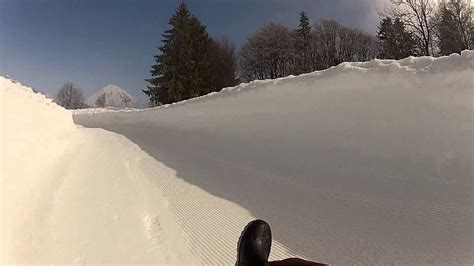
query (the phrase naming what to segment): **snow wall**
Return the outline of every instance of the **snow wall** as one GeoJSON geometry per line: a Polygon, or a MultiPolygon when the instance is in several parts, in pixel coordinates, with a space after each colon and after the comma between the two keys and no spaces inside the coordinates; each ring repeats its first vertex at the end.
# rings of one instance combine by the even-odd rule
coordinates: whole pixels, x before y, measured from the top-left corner
{"type": "MultiPolygon", "coordinates": [[[[291,254],[333,264],[366,264],[389,263],[412,264],[436,263],[445,264],[469,264],[473,262],[472,235],[474,228],[473,188],[474,118],[474,51],[465,51],[461,54],[437,58],[426,57],[341,64],[330,69],[294,77],[251,82],[198,98],[152,109],[130,111],[84,110],[75,112],[74,122],[90,127],[100,127],[124,135],[157,159],[174,168],[178,177],[222,198],[233,202],[251,212],[253,216],[266,219],[273,227],[274,239],[285,246],[291,254]]],[[[186,206],[178,207],[180,220],[189,222],[189,234],[196,234],[196,243],[206,243],[207,232],[196,232],[195,228],[204,228],[205,221],[186,216],[186,206]]],[[[231,263],[234,243],[219,256],[231,263]]],[[[209,219],[216,223],[229,224],[229,216],[215,216],[209,219]]],[[[222,251],[204,247],[204,252],[215,254],[222,251]]],[[[172,205],[179,205],[179,200],[170,200],[172,205]]],[[[223,247],[227,244],[212,240],[223,247]]],[[[201,215],[208,215],[204,207],[201,215]]],[[[199,214],[202,208],[193,208],[199,214]]],[[[225,232],[215,231],[223,237],[225,232]]],[[[187,197],[183,190],[180,197],[187,197]]],[[[231,221],[240,221],[237,216],[231,221]]]]}

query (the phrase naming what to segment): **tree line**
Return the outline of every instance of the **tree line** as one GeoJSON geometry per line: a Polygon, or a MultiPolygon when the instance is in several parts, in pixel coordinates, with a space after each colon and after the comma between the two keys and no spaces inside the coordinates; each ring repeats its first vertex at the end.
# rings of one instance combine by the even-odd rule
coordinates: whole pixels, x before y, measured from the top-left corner
{"type": "Polygon", "coordinates": [[[376,37],[357,29],[343,26],[334,20],[323,20],[319,23],[312,26],[308,17],[303,11],[300,15],[300,23],[298,29],[289,29],[281,24],[271,23],[264,26],[256,33],[252,35],[236,54],[234,46],[227,40],[219,41],[209,36],[204,25],[194,16],[190,12],[185,4],[181,3],[169,22],[170,29],[163,33],[163,44],[160,48],[150,72],[151,78],[147,79],[147,89],[142,91],[148,95],[153,105],[168,104],[218,91],[225,87],[233,86],[240,82],[250,81],[256,79],[269,79],[305,73],[330,67],[345,61],[366,61],[375,58],[378,52],[378,42],[376,37]]]}
{"type": "MultiPolygon", "coordinates": [[[[259,79],[271,79],[326,69],[342,62],[367,61],[375,58],[386,59],[400,59],[410,56],[438,56],[461,52],[466,49],[473,49],[474,43],[473,10],[470,0],[441,0],[437,2],[430,0],[390,0],[390,7],[382,13],[377,35],[370,34],[358,29],[342,25],[335,20],[323,19],[313,25],[304,11],[299,14],[299,25],[295,30],[274,22],[264,25],[259,31],[250,36],[237,52],[233,44],[227,39],[216,39],[210,36],[205,27],[188,9],[184,3],[180,4],[169,21],[170,28],[162,34],[163,40],[150,71],[151,77],[145,81],[147,89],[142,91],[149,97],[152,106],[172,103],[208,94],[239,83],[259,79]]],[[[57,102],[68,108],[84,108],[83,98],[71,84],[66,84],[58,95],[57,102]],[[69,100],[72,96],[75,100],[69,100]]]]}
{"type": "Polygon", "coordinates": [[[242,47],[239,54],[238,74],[241,81],[250,81],[256,79],[270,79],[322,70],[346,61],[366,61],[376,58],[378,51],[378,42],[376,37],[357,29],[344,26],[333,20],[322,20],[312,27],[308,17],[304,12],[300,12],[300,24],[297,29],[293,30],[276,23],[272,23],[265,25],[256,33],[252,35],[242,47]]]}
{"type": "Polygon", "coordinates": [[[431,0],[391,0],[391,6],[384,14],[378,30],[378,38],[380,42],[380,58],[399,59],[409,56],[432,56],[449,55],[453,53],[459,53],[464,50],[474,48],[474,25],[472,20],[473,8],[470,0],[442,0],[438,3],[431,0]]]}

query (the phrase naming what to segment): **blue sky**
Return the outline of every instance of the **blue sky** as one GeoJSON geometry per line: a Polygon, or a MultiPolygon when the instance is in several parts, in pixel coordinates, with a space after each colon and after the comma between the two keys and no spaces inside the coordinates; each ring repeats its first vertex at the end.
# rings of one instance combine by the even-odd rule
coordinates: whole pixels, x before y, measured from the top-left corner
{"type": "MultiPolygon", "coordinates": [[[[144,79],[149,77],[149,70],[161,41],[161,33],[168,28],[168,21],[174,10],[181,1],[172,0],[15,0],[0,0],[0,74],[6,74],[26,85],[53,96],[64,82],[70,81],[83,90],[86,97],[107,84],[116,84],[145,102],[146,97],[141,91],[145,86],[144,79]]],[[[264,24],[273,21],[292,27],[298,25],[298,13],[304,9],[314,23],[321,18],[333,18],[346,25],[354,26],[375,34],[378,23],[377,9],[382,8],[389,0],[185,0],[193,14],[197,16],[206,26],[211,35],[218,38],[226,36],[239,47],[247,38],[264,24]]]]}

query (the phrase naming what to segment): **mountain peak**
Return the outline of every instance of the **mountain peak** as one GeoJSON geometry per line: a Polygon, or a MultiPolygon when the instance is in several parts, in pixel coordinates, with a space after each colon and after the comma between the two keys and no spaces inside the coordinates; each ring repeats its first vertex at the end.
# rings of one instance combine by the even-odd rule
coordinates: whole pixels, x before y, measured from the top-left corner
{"type": "Polygon", "coordinates": [[[89,97],[86,102],[91,106],[96,107],[111,107],[120,108],[133,107],[133,105],[137,100],[124,90],[118,86],[113,84],[109,84],[104,87],[89,97]],[[100,99],[100,97],[104,97],[100,99]]]}

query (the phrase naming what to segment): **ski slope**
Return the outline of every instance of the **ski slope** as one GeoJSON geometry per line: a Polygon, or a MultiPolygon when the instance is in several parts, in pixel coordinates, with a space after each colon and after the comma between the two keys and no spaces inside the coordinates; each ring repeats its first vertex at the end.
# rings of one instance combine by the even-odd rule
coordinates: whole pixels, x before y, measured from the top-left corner
{"type": "Polygon", "coordinates": [[[8,145],[2,157],[2,199],[16,199],[2,204],[2,213],[13,212],[12,219],[2,223],[2,262],[133,262],[216,264],[231,264],[235,262],[237,241],[243,227],[256,216],[271,223],[274,240],[271,259],[293,256],[334,264],[474,264],[474,196],[473,192],[474,138],[474,52],[466,51],[459,55],[437,58],[408,58],[400,61],[378,60],[362,63],[345,63],[325,71],[274,80],[256,81],[191,100],[152,109],[117,111],[102,109],[77,110],[73,115],[74,122],[85,127],[71,125],[67,111],[54,107],[49,117],[38,117],[40,112],[12,114],[9,119],[6,111],[22,105],[13,103],[3,108],[7,98],[2,87],[2,145],[8,145]],[[37,138],[36,132],[56,132],[56,128],[62,137],[46,134],[37,138]],[[17,135],[21,128],[33,128],[31,135],[17,135]],[[24,185],[41,177],[41,187],[24,185]],[[19,237],[21,241],[5,249],[5,244],[19,237]],[[25,117],[32,120],[22,124],[16,116],[25,117]],[[8,190],[3,185],[12,183],[17,187],[8,190]],[[33,233],[24,233],[21,228],[31,228],[33,233]],[[22,146],[28,141],[37,146],[22,146]],[[40,155],[32,158],[31,149],[40,155]],[[19,152],[15,159],[9,155],[19,152]],[[25,163],[35,157],[32,164],[25,163]],[[41,222],[33,222],[37,216],[41,222]]]}

